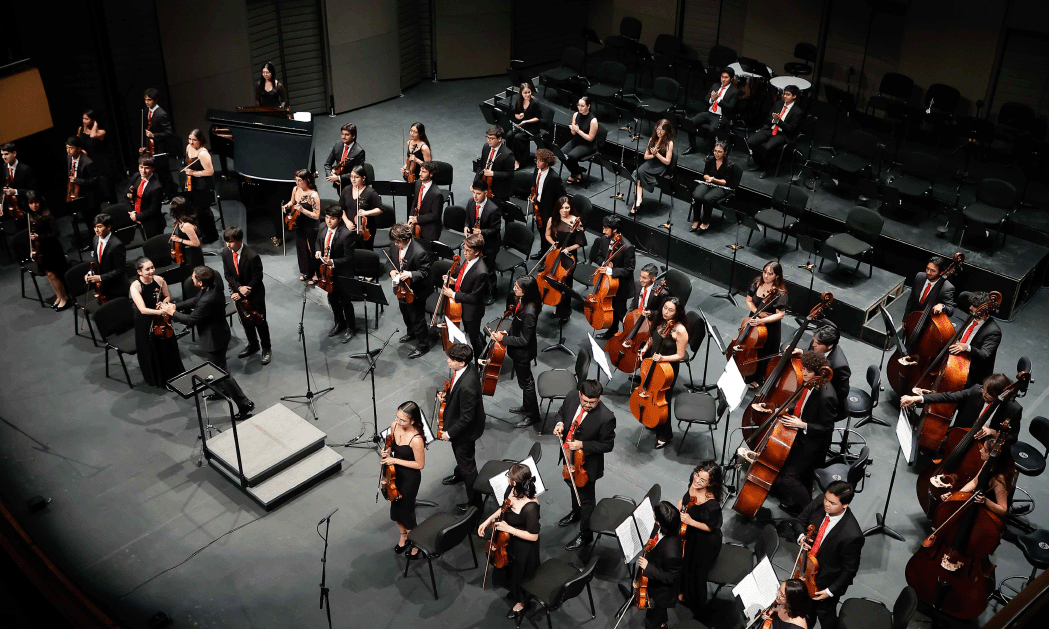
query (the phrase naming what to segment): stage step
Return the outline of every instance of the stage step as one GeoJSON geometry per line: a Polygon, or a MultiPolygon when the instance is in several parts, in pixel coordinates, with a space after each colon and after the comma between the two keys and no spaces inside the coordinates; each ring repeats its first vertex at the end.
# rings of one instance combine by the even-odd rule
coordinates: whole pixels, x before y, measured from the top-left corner
{"type": "MultiPolygon", "coordinates": [[[[268,511],[277,506],[285,500],[303,491],[341,468],[343,457],[330,447],[324,446],[256,485],[244,488],[245,493],[268,511]]],[[[236,475],[221,465],[212,466],[239,486],[236,475]]],[[[210,463],[216,463],[213,458],[210,463]]]]}
{"type": "MultiPolygon", "coordinates": [[[[324,447],[325,433],[283,405],[279,403],[236,425],[244,474],[249,488],[260,485],[270,478],[289,468],[324,447]]],[[[209,462],[223,466],[235,478],[238,468],[233,429],[229,429],[207,440],[209,462]]]]}

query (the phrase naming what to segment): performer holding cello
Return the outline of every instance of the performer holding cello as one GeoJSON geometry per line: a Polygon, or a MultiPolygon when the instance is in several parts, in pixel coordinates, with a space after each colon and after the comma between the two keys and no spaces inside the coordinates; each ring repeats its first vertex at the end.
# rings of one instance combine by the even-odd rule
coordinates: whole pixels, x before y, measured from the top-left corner
{"type": "MultiPolygon", "coordinates": [[[[611,325],[604,333],[597,335],[597,339],[606,340],[611,339],[617,332],[627,311],[627,305],[634,291],[633,276],[636,265],[635,247],[620,232],[620,217],[613,215],[603,218],[602,229],[603,238],[596,243],[597,250],[594,254],[595,258],[605,261],[596,271],[601,275],[618,280],[618,287],[611,301],[613,314],[611,325]],[[612,251],[611,244],[618,238],[619,245],[612,251]]],[[[595,292],[599,287],[595,283],[595,292]]]]}
{"type": "Polygon", "coordinates": [[[938,282],[942,273],[950,264],[950,260],[938,255],[930,258],[927,263],[925,272],[916,274],[906,306],[906,312],[909,313],[922,310],[930,299],[933,305],[932,313],[952,316],[955,305],[954,299],[955,287],[945,277],[943,282],[938,282]]]}
{"type": "Polygon", "coordinates": [[[748,325],[753,326],[764,326],[766,333],[764,345],[757,349],[754,375],[747,377],[749,387],[753,389],[759,387],[763,381],[766,370],[767,360],[779,352],[781,333],[781,321],[785,315],[788,299],[782,268],[778,261],[770,261],[763,267],[762,274],[754,279],[747,293],[746,304],[752,314],[758,314],[750,319],[748,325]],[[773,288],[777,290],[776,296],[764,311],[759,314],[760,304],[766,300],[773,288]]]}
{"type": "Polygon", "coordinates": [[[536,386],[531,370],[531,362],[538,354],[536,329],[538,318],[542,303],[537,284],[532,276],[526,275],[516,279],[512,288],[513,298],[508,298],[507,311],[512,313],[511,327],[509,333],[501,331],[493,331],[492,336],[494,340],[505,345],[509,356],[512,361],[522,393],[522,406],[511,408],[509,412],[525,415],[523,419],[514,426],[518,428],[525,428],[540,422],[539,403],[536,394],[536,386]]]}
{"type": "Polygon", "coordinates": [[[571,313],[570,296],[560,292],[547,285],[545,293],[543,276],[550,275],[562,283],[571,286],[576,264],[581,253],[581,249],[587,244],[586,237],[581,225],[581,219],[567,196],[563,196],[558,201],[559,210],[558,215],[547,222],[545,238],[552,248],[547,254],[544,271],[540,276],[540,289],[544,296],[544,303],[556,306],[552,315],[566,323],[571,313]],[[551,294],[547,296],[552,290],[556,295],[551,294]]]}
{"type": "Polygon", "coordinates": [[[467,502],[455,506],[460,514],[466,512],[470,506],[482,507],[483,497],[474,490],[474,483],[478,474],[475,458],[476,441],[481,437],[485,429],[485,415],[481,385],[478,371],[473,361],[473,351],[467,344],[455,343],[448,349],[446,358],[448,367],[453,373],[449,392],[439,391],[437,395],[443,409],[444,416],[448,418],[443,427],[442,440],[451,442],[456,464],[452,474],[441,481],[445,485],[453,485],[461,482],[465,483],[467,502]]]}
{"type": "Polygon", "coordinates": [[[485,295],[487,291],[487,267],[481,258],[484,247],[484,238],[478,234],[472,234],[466,238],[463,244],[463,260],[451,286],[448,285],[448,276],[443,277],[445,284],[441,291],[443,295],[461,305],[461,314],[464,330],[471,342],[475,357],[480,357],[485,346],[480,328],[485,314],[485,295]]]}
{"type": "Polygon", "coordinates": [[[663,449],[670,443],[673,437],[671,418],[671,404],[680,362],[687,357],[689,334],[684,322],[685,317],[679,298],[670,297],[663,301],[662,312],[662,322],[655,332],[638,351],[651,361],[648,371],[642,364],[642,380],[632,394],[630,404],[636,418],[648,427],[652,427],[657,439],[655,449],[663,449]],[[659,405],[658,394],[652,385],[655,363],[668,363],[672,370],[673,375],[668,384],[663,384],[662,389],[665,393],[665,403],[659,411],[661,420],[654,420],[650,417],[653,404],[659,405]]]}
{"type": "MultiPolygon", "coordinates": [[[[398,554],[405,552],[408,546],[407,539],[408,534],[417,524],[415,509],[416,499],[421,482],[421,472],[425,466],[425,441],[421,409],[413,400],[402,403],[397,409],[395,420],[391,423],[389,447],[383,449],[381,462],[382,466],[394,466],[396,487],[400,497],[390,503],[390,519],[396,523],[400,533],[398,544],[392,549],[398,554]]],[[[413,548],[410,553],[413,557],[418,555],[418,548],[413,548]]]]}
{"type": "MultiPolygon", "coordinates": [[[[840,332],[834,324],[828,322],[816,329],[810,342],[809,349],[825,355],[829,365],[833,371],[831,385],[837,395],[838,403],[837,421],[844,420],[848,414],[847,402],[850,388],[851,369],[848,360],[839,344],[840,338],[840,332]]],[[[802,348],[794,348],[793,354],[800,357],[803,353],[802,348]]]]}
{"type": "Polygon", "coordinates": [[[957,404],[959,408],[951,428],[973,428],[980,419],[985,419],[974,438],[978,440],[988,435],[995,436],[1005,419],[1010,420],[1010,435],[1006,444],[1010,446],[1018,440],[1023,410],[1019,403],[1010,399],[994,410],[999,396],[1012,382],[1005,374],[993,374],[986,377],[981,384],[974,385],[962,391],[901,396],[900,404],[903,408],[918,404],[929,404],[947,402],[957,404]],[[993,414],[988,418],[984,417],[984,413],[989,411],[993,414]]]}

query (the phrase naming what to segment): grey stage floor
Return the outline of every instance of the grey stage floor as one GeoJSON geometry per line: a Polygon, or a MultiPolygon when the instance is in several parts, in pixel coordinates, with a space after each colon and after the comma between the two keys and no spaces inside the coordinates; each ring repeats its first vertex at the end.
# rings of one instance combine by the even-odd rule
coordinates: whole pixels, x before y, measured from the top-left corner
{"type": "MultiPolygon", "coordinates": [[[[327,567],[335,627],[395,626],[460,627],[509,626],[502,591],[481,590],[482,570],[474,570],[465,547],[452,552],[435,565],[440,600],[433,600],[425,567],[419,564],[403,579],[403,560],[390,552],[398,537],[385,503],[374,501],[378,457],[372,451],[344,449],[344,471],[267,515],[214,470],[195,467],[196,424],[191,405],[173,396],[104,377],[103,352],[70,333],[71,313],[56,314],[18,296],[18,267],[7,265],[0,272],[0,352],[0,492],[31,535],[70,576],[129,626],[145,626],[145,619],[161,609],[183,627],[322,627],[327,623],[317,605],[322,543],[315,530],[318,520],[334,509],[327,567]],[[30,515],[22,505],[34,493],[54,499],[44,512],[30,515]]],[[[475,104],[501,87],[501,79],[422,84],[403,97],[332,119],[318,119],[317,145],[326,150],[342,122],[353,120],[380,178],[394,178],[402,155],[399,129],[418,119],[427,123],[436,156],[465,173],[483,141],[484,125],[475,104]]],[[[319,292],[311,288],[305,311],[306,345],[318,387],[336,387],[318,401],[319,427],[338,443],[371,429],[370,391],[362,361],[347,358],[365,347],[361,336],[344,346],[325,337],[332,318],[319,292]]],[[[623,494],[639,498],[655,482],[672,501],[684,490],[690,468],[713,453],[707,435],[693,430],[680,456],[671,449],[656,451],[648,434],[634,447],[641,427],[629,416],[625,377],[616,375],[605,398],[619,416],[618,440],[599,486],[599,497],[623,494]]],[[[263,368],[256,358],[229,360],[232,371],[260,408],[306,389],[301,350],[296,333],[302,293],[292,259],[256,241],[265,258],[269,313],[274,337],[274,362],[263,368]]],[[[540,469],[552,487],[542,498],[541,558],[562,557],[572,531],[555,526],[570,504],[566,488],[557,478],[555,440],[496,421],[520,398],[517,386],[505,376],[494,398],[485,401],[491,417],[478,454],[479,460],[523,456],[537,439],[544,447],[540,469]]],[[[880,536],[868,539],[858,580],[847,594],[892,603],[903,584],[903,568],[927,526],[914,497],[914,474],[901,465],[887,521],[908,538],[905,544],[880,536]]],[[[411,398],[429,407],[435,389],[447,376],[442,353],[435,351],[416,361],[407,360],[408,347],[394,343],[379,360],[376,379],[380,428],[390,423],[397,404],[411,398]]],[[[1030,332],[1046,328],[1049,298],[1041,291],[1005,330],[997,365],[1009,374],[1021,354],[1035,358],[1035,381],[1024,403],[1027,418],[1046,413],[1049,390],[1038,369],[1049,348],[1049,336],[1030,332]]],[[[610,627],[626,572],[613,541],[603,540],[596,552],[601,559],[593,592],[599,615],[592,621],[583,597],[555,614],[555,626],[610,627]]],[[[895,450],[893,431],[872,425],[860,429],[873,451],[874,467],[853,507],[862,526],[870,526],[883,503],[895,450]]],[[[454,465],[448,445],[438,443],[429,448],[421,493],[445,510],[463,499],[462,489],[439,483],[454,465]]],[[[702,307],[726,336],[738,323],[743,311],[707,296],[716,286],[696,278],[689,308],[702,307]]],[[[995,556],[999,576],[1030,572],[1019,550],[1005,542],[995,556]]],[[[878,352],[849,338],[842,341],[860,384],[864,365],[880,361],[878,352]]],[[[372,348],[403,325],[395,310],[389,309],[372,338],[372,348]]],[[[559,352],[541,353],[538,370],[569,367],[573,359],[559,352]]],[[[726,509],[726,537],[744,540],[753,532],[726,509]]],[[[1049,494],[1042,483],[1020,479],[1042,505],[1034,518],[1041,521],[1049,494]]],[[[571,345],[578,345],[588,328],[577,313],[565,333],[571,345]]],[[[706,623],[719,629],[735,623],[717,604],[706,623]]],[[[541,346],[554,341],[556,329],[545,315],[539,329],[541,346]]],[[[455,196],[466,199],[468,178],[458,175],[455,196]]],[[[878,416],[896,417],[886,393],[878,416]]],[[[719,373],[724,361],[712,352],[711,374],[719,373]]],[[[633,614],[622,626],[641,627],[641,615],[633,614]]],[[[239,324],[231,355],[244,346],[239,324]]],[[[195,363],[189,342],[182,345],[187,364],[195,363]]],[[[132,380],[142,380],[132,357],[132,380]]],[[[672,622],[688,616],[673,610],[672,622]]],[[[791,563],[781,550],[777,563],[791,563]]],[[[724,425],[715,433],[719,449],[724,425]]],[[[695,374],[702,376],[702,351],[695,374]]],[[[727,427],[739,426],[736,412],[727,427]]],[[[435,511],[420,507],[420,518],[435,511]]]]}

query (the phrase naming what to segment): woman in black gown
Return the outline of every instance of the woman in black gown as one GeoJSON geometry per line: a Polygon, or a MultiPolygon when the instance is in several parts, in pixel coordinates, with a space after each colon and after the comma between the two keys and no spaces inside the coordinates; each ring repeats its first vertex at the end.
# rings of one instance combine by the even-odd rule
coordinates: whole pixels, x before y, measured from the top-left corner
{"type": "Polygon", "coordinates": [[[186,188],[185,195],[195,208],[200,239],[206,244],[216,242],[219,237],[211,207],[215,202],[215,171],[211,153],[208,149],[206,135],[199,129],[194,129],[189,133],[186,149],[186,188]]]}
{"type": "MultiPolygon", "coordinates": [[[[670,364],[673,370],[674,379],[666,393],[668,420],[652,429],[657,439],[655,449],[663,449],[670,443],[673,437],[672,420],[673,416],[672,399],[681,361],[687,358],[689,334],[685,322],[685,314],[679,299],[675,297],[668,297],[662,304],[662,322],[653,332],[641,349],[643,356],[652,358],[654,362],[665,362],[670,364]]],[[[643,381],[638,386],[643,387],[647,384],[643,381]]]]}
{"type": "Polygon", "coordinates": [[[506,136],[515,158],[515,169],[520,168],[520,164],[528,163],[530,138],[528,134],[537,135],[540,130],[540,107],[534,96],[534,89],[530,83],[522,83],[519,87],[520,93],[514,104],[511,121],[521,128],[511,126],[506,136]]]}
{"type": "Polygon", "coordinates": [[[504,505],[509,502],[508,508],[504,512],[501,507],[478,526],[478,535],[483,538],[487,529],[491,526],[493,536],[496,532],[504,531],[510,534],[507,552],[509,563],[502,571],[497,571],[495,578],[506,579],[510,600],[515,603],[506,617],[516,620],[519,627],[525,613],[528,598],[521,585],[533,576],[540,562],[539,551],[540,507],[536,497],[535,481],[528,466],[518,463],[511,467],[508,474],[509,486],[504,497],[504,505]]]}
{"type": "Polygon", "coordinates": [[[264,107],[288,108],[288,99],[286,91],[283,85],[276,78],[276,70],[274,64],[270,62],[266,62],[261,70],[260,77],[255,85],[255,93],[256,105],[264,107]]]}
{"type": "Polygon", "coordinates": [[[722,543],[722,513],[721,509],[722,487],[721,467],[712,461],[705,461],[696,466],[691,475],[688,489],[677,505],[681,515],[681,524],[687,529],[683,539],[684,551],[684,567],[679,598],[696,619],[706,603],[707,595],[707,576],[720,551],[722,543]]]}
{"type": "Polygon", "coordinates": [[[131,284],[130,295],[135,307],[135,334],[137,350],[137,357],[145,382],[150,385],[163,388],[168,379],[185,371],[180,357],[176,337],[164,338],[155,336],[152,332],[156,317],[164,313],[156,307],[161,303],[170,302],[170,295],[167,283],[162,277],[156,276],[154,264],[149,258],[139,257],[134,264],[139,278],[131,284]]]}
{"type": "Polygon", "coordinates": [[[764,380],[769,359],[780,352],[781,330],[781,322],[785,315],[788,299],[786,286],[781,265],[776,261],[770,261],[763,267],[762,274],[753,280],[747,294],[746,303],[751,314],[755,314],[774,287],[779,293],[756,321],[766,327],[767,339],[763,347],[758,349],[757,355],[759,360],[755,374],[746,378],[750,388],[758,388],[764,380]]]}
{"type": "Polygon", "coordinates": [[[415,122],[410,129],[410,137],[406,144],[406,164],[401,168],[402,176],[407,182],[409,178],[409,171],[412,175],[412,181],[418,179],[420,166],[425,162],[433,160],[430,143],[426,134],[425,125],[420,122],[415,122]]]}
{"type": "Polygon", "coordinates": [[[781,584],[777,593],[775,604],[771,611],[763,611],[761,615],[766,620],[771,619],[771,629],[808,629],[807,617],[811,606],[811,602],[804,582],[798,579],[788,579],[781,584]]]}
{"type": "MultiPolygon", "coordinates": [[[[562,265],[571,265],[572,269],[565,279],[566,285],[571,286],[573,281],[575,265],[581,258],[584,248],[587,243],[585,233],[582,229],[576,230],[576,225],[581,219],[578,210],[572,205],[569,197],[565,196],[558,200],[559,213],[547,222],[545,238],[553,249],[561,248],[562,265]]],[[[553,312],[553,316],[566,322],[571,314],[570,297],[566,294],[562,294],[562,298],[553,312]]]]}
{"type": "Polygon", "coordinates": [[[198,266],[204,265],[204,259],[198,230],[196,210],[184,197],[177,196],[171,201],[170,212],[174,226],[170,239],[173,246],[177,242],[181,247],[183,258],[177,273],[174,277],[168,275],[172,282],[181,281],[190,276],[193,270],[198,266]]]}
{"type": "Polygon", "coordinates": [[[665,173],[673,160],[674,154],[674,130],[669,120],[663,119],[657,122],[652,135],[646,147],[643,163],[638,167],[634,174],[637,182],[635,188],[635,199],[630,211],[631,216],[636,214],[642,203],[643,191],[653,192],[657,184],[657,177],[665,173]]]}
{"type": "Polygon", "coordinates": [[[39,243],[40,267],[46,274],[48,281],[55,293],[55,300],[50,307],[57,311],[63,311],[69,307],[68,296],[64,282],[65,274],[68,269],[64,248],[58,238],[58,233],[53,216],[44,203],[44,198],[32,190],[26,194],[26,204],[29,210],[30,232],[31,240],[39,243]]]}
{"type": "Polygon", "coordinates": [[[382,214],[381,198],[377,192],[368,184],[366,171],[363,166],[357,166],[350,172],[350,179],[351,185],[342,191],[343,221],[348,230],[357,230],[358,236],[358,245],[365,249],[373,249],[377,230],[376,220],[368,221],[367,228],[370,233],[367,239],[363,238],[357,219],[358,215],[365,219],[374,219],[382,214]]]}
{"type": "Polygon", "coordinates": [[[316,282],[319,263],[312,251],[316,241],[321,213],[321,200],[316,187],[314,174],[305,168],[295,172],[295,186],[288,202],[282,205],[282,220],[287,221],[286,215],[294,208],[299,211],[295,224],[297,261],[300,274],[300,281],[308,282],[312,285],[316,282]]]}
{"type": "MultiPolygon", "coordinates": [[[[401,404],[397,409],[396,418],[391,424],[390,430],[394,437],[394,445],[383,452],[382,465],[394,465],[396,474],[395,483],[401,497],[390,504],[390,519],[397,524],[400,534],[398,543],[393,550],[397,555],[406,551],[408,534],[417,524],[415,510],[417,494],[421,483],[421,471],[425,465],[425,441],[421,410],[415,402],[409,401],[401,404]]],[[[418,549],[414,548],[411,553],[412,557],[418,555],[418,549]]]]}

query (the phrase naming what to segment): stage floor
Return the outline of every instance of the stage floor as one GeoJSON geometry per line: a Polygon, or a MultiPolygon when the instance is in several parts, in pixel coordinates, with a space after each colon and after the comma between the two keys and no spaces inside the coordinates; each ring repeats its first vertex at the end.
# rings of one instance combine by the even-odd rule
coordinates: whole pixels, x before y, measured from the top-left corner
{"type": "MultiPolygon", "coordinates": [[[[192,403],[144,386],[134,358],[129,358],[134,391],[117,379],[104,379],[103,351],[70,334],[71,313],[55,313],[19,296],[19,268],[9,264],[0,268],[0,352],[0,492],[29,534],[70,577],[128,626],[142,626],[156,611],[164,611],[181,627],[324,627],[324,613],[317,608],[322,543],[316,533],[317,521],[338,507],[332,521],[327,570],[335,626],[347,627],[413,625],[454,628],[508,626],[504,590],[481,590],[482,569],[474,570],[465,546],[434,563],[440,600],[433,600],[426,566],[417,562],[403,579],[403,560],[391,551],[398,538],[385,503],[374,501],[379,459],[372,449],[338,449],[345,458],[342,471],[268,514],[210,467],[196,468],[197,424],[192,403]],[[44,512],[29,515],[23,500],[36,493],[54,499],[44,512]]],[[[485,128],[476,104],[503,86],[501,78],[421,84],[400,98],[333,118],[317,118],[316,147],[325,154],[342,123],[354,121],[379,177],[395,178],[402,155],[399,131],[417,120],[427,123],[436,158],[456,165],[455,197],[467,199],[469,165],[483,143],[485,128]]],[[[268,245],[267,218],[251,217],[248,240],[264,257],[274,356],[271,365],[235,358],[244,341],[237,323],[229,367],[259,409],[270,407],[282,396],[304,393],[306,384],[297,329],[304,296],[293,258],[268,245]]],[[[317,387],[336,387],[317,401],[318,423],[333,444],[372,430],[371,390],[362,360],[347,357],[365,348],[361,335],[345,346],[326,337],[332,316],[319,289],[305,294],[305,341],[317,387]]],[[[621,493],[638,499],[656,482],[670,501],[684,492],[691,467],[714,452],[705,431],[691,430],[680,456],[675,447],[656,452],[647,433],[635,448],[641,426],[628,413],[626,377],[618,373],[607,388],[605,400],[618,416],[617,442],[598,487],[599,498],[621,493]]],[[[536,440],[544,445],[540,470],[551,489],[542,498],[541,558],[566,557],[580,564],[581,554],[563,551],[575,532],[555,524],[569,509],[569,497],[556,466],[556,440],[500,422],[519,401],[519,390],[506,371],[494,398],[485,400],[489,425],[479,444],[478,460],[524,457],[536,440]]],[[[905,544],[882,536],[868,538],[858,579],[846,594],[892,603],[902,586],[904,566],[927,529],[913,491],[915,474],[901,463],[887,523],[907,537],[905,544]]],[[[370,340],[373,349],[392,336],[396,339],[378,360],[376,382],[379,429],[390,425],[396,405],[413,398],[429,411],[435,389],[448,375],[443,355],[437,350],[418,360],[406,360],[410,348],[395,342],[403,323],[391,307],[370,340]]],[[[1049,336],[1030,332],[1049,327],[1049,300],[1043,290],[1010,322],[1003,323],[1005,340],[998,356],[999,369],[1010,375],[1020,355],[1035,357],[1035,382],[1023,402],[1026,418],[1047,414],[1049,392],[1037,361],[1049,352],[1049,336]]],[[[593,590],[598,617],[591,622],[584,597],[555,613],[554,625],[611,626],[627,573],[614,541],[602,540],[595,551],[600,561],[593,590]]],[[[872,526],[883,505],[896,448],[893,430],[870,424],[859,430],[873,451],[874,467],[853,507],[862,527],[872,526]]],[[[439,502],[438,509],[419,508],[420,519],[464,500],[463,489],[440,484],[454,464],[448,444],[437,443],[428,449],[420,497],[439,502]]],[[[689,310],[700,306],[727,337],[745,312],[709,295],[722,288],[694,276],[689,310]]],[[[841,342],[861,386],[865,365],[879,362],[881,352],[848,337],[841,342]]],[[[999,577],[1031,572],[1019,549],[1005,542],[995,555],[999,577]]],[[[729,629],[734,623],[724,590],[703,622],[714,629],[729,629]]],[[[750,541],[755,530],[726,509],[725,540],[750,541]]],[[[538,371],[571,367],[573,360],[561,352],[540,353],[538,371]]],[[[565,329],[570,346],[578,346],[589,329],[578,312],[565,329]]],[[[556,341],[557,328],[545,314],[539,324],[540,348],[556,341]]],[[[1019,479],[1045,510],[1049,494],[1044,483],[1019,479]]],[[[723,431],[739,426],[739,411],[714,433],[719,454],[723,431]]],[[[893,421],[897,413],[885,394],[877,415],[893,421]]],[[[244,221],[243,207],[230,201],[227,222],[244,221]]],[[[724,360],[710,353],[711,381],[720,373],[724,360]]],[[[198,363],[187,337],[182,347],[187,366],[198,363]]],[[[697,384],[702,377],[703,349],[693,366],[697,384]]],[[[622,626],[641,627],[642,615],[634,613],[622,626]]],[[[685,610],[671,611],[671,624],[688,617],[685,610]]],[[[303,405],[288,405],[303,418],[309,413],[303,405]]],[[[523,626],[544,626],[539,614],[523,626]]],[[[781,550],[776,564],[792,562],[781,550]]]]}

